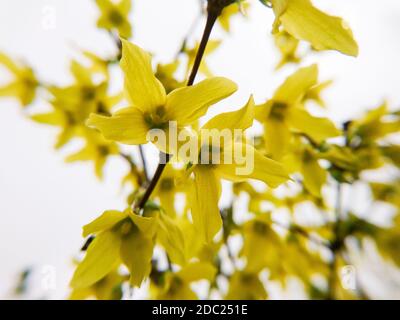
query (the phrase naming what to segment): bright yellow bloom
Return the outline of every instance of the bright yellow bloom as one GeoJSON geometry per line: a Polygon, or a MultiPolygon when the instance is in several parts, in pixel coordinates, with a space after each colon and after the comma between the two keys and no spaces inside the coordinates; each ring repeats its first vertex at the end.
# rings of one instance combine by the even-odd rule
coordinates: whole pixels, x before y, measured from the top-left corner
{"type": "Polygon", "coordinates": [[[204,115],[210,106],[232,94],[237,90],[236,84],[226,78],[218,77],[207,79],[195,85],[174,90],[167,95],[165,89],[152,72],[151,59],[147,53],[137,46],[122,39],[123,45],[121,67],[125,75],[125,93],[130,106],[114,113],[111,117],[95,114],[91,114],[87,124],[96,128],[108,139],[127,144],[145,144],[152,138],[148,136],[149,131],[153,129],[163,130],[168,136],[169,122],[176,121],[179,130],[193,123],[200,117],[204,115]]]}
{"type": "Polygon", "coordinates": [[[35,97],[36,89],[39,83],[34,74],[33,70],[29,66],[18,63],[10,59],[9,57],[2,53],[0,53],[0,65],[2,65],[13,75],[13,80],[9,83],[4,86],[0,86],[0,97],[13,97],[19,100],[22,106],[26,106],[32,103],[35,97]]]}
{"type": "Polygon", "coordinates": [[[71,281],[71,287],[75,289],[88,287],[97,282],[111,272],[121,263],[125,264],[131,273],[130,282],[131,286],[140,286],[143,280],[150,274],[151,268],[151,260],[155,243],[154,239],[157,228],[157,219],[153,217],[144,217],[136,215],[129,209],[123,212],[115,211],[107,211],[101,216],[83,228],[83,237],[95,234],[95,238],[88,248],[85,258],[78,266],[71,281]]]}
{"type": "Polygon", "coordinates": [[[325,118],[320,118],[312,116],[304,107],[302,103],[305,95],[317,82],[318,73],[318,69],[316,65],[300,69],[288,78],[276,91],[272,99],[267,101],[266,103],[256,108],[256,119],[265,125],[265,141],[268,154],[276,159],[280,159],[287,151],[292,137],[292,132],[304,133],[317,142],[321,142],[328,138],[338,136],[340,133],[331,121],[325,118]]]}
{"type": "Polygon", "coordinates": [[[310,0],[270,0],[275,14],[276,19],[274,25],[274,31],[277,32],[281,24],[287,32],[299,40],[304,40],[310,42],[313,47],[318,50],[327,50],[331,49],[336,50],[348,55],[354,56],[358,56],[358,46],[353,37],[352,31],[349,29],[341,18],[330,16],[314,7],[310,0]]]}
{"type": "Polygon", "coordinates": [[[110,0],[95,0],[101,12],[101,16],[99,18],[97,22],[97,27],[105,29],[109,31],[117,30],[120,36],[124,38],[128,38],[132,36],[131,26],[129,22],[129,13],[131,9],[131,0],[120,0],[116,3],[110,0]]]}
{"type": "MultiPolygon", "coordinates": [[[[212,137],[212,139],[205,138],[200,134],[199,149],[199,155],[200,162],[193,169],[195,178],[193,187],[191,205],[193,222],[205,242],[211,243],[215,235],[221,228],[222,222],[218,206],[220,194],[220,178],[224,178],[232,181],[242,181],[250,178],[259,180],[264,182],[271,187],[276,187],[288,179],[288,175],[282,166],[278,163],[264,156],[252,146],[248,145],[243,141],[228,140],[221,143],[221,138],[212,137]],[[232,157],[238,152],[246,156],[252,161],[250,170],[242,171],[244,164],[240,164],[232,157]],[[230,164],[225,161],[225,155],[232,156],[230,164]],[[211,160],[208,164],[200,163],[203,158],[211,160]],[[220,162],[215,164],[214,157],[220,162]]],[[[229,129],[231,133],[235,129],[245,130],[252,126],[254,115],[254,102],[252,96],[243,108],[236,111],[221,114],[213,118],[204,125],[201,129],[206,129],[213,134],[211,130],[218,130],[215,132],[222,132],[229,129]]]]}

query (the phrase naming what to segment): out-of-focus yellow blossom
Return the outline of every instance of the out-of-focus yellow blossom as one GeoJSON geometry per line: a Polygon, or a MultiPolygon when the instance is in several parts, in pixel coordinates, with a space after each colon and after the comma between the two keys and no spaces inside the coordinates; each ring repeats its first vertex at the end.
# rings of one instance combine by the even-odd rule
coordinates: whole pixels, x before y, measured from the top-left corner
{"type": "Polygon", "coordinates": [[[394,133],[398,133],[400,130],[400,118],[391,116],[390,117],[388,107],[386,102],[385,102],[377,108],[370,111],[362,118],[358,120],[351,122],[348,131],[348,138],[359,146],[377,142],[377,140],[385,137],[390,134],[394,133]]]}
{"type": "Polygon", "coordinates": [[[224,8],[221,13],[217,20],[221,26],[226,32],[230,32],[231,23],[231,19],[235,16],[239,14],[245,15],[243,14],[247,11],[250,6],[250,3],[246,2],[243,0],[239,0],[224,8]]]}
{"type": "Polygon", "coordinates": [[[155,197],[159,199],[161,206],[169,216],[174,217],[176,216],[176,211],[174,206],[175,202],[175,197],[177,193],[181,193],[185,191],[184,175],[183,170],[176,169],[169,163],[164,170],[160,179],[153,193],[155,197]]]}
{"type": "MultiPolygon", "coordinates": [[[[196,165],[193,170],[195,178],[191,195],[191,211],[194,224],[206,243],[211,243],[215,235],[221,228],[222,222],[218,206],[220,194],[220,179],[222,178],[234,181],[242,181],[250,178],[260,180],[264,182],[271,187],[276,187],[289,179],[288,175],[282,165],[264,156],[252,146],[240,141],[235,141],[232,133],[232,141],[225,141],[221,144],[220,138],[216,139],[205,138],[200,135],[199,144],[199,164],[196,165]],[[233,155],[238,152],[254,160],[252,169],[247,172],[238,173],[244,164],[238,164],[234,160],[229,163],[225,163],[225,153],[230,155],[233,160],[233,155]],[[209,164],[202,163],[201,159],[209,159],[209,164]]],[[[236,111],[220,114],[207,122],[202,128],[209,130],[213,134],[213,129],[217,129],[216,132],[222,132],[227,129],[232,131],[235,129],[245,130],[252,126],[254,115],[254,102],[252,96],[246,105],[242,108],[236,111]]]]}
{"type": "Polygon", "coordinates": [[[67,155],[66,162],[87,161],[93,161],[95,172],[97,177],[101,179],[103,175],[103,168],[106,162],[107,158],[111,155],[115,155],[119,154],[119,149],[116,143],[106,140],[100,135],[96,132],[90,129],[86,129],[84,136],[85,140],[85,145],[82,149],[75,153],[68,156],[67,155]]]}
{"type": "Polygon", "coordinates": [[[175,273],[167,273],[165,276],[165,282],[164,286],[157,295],[155,299],[168,300],[185,300],[198,299],[198,297],[192,290],[190,286],[192,282],[198,281],[204,279],[209,281],[213,281],[217,271],[214,266],[207,263],[201,262],[194,262],[189,264],[184,267],[179,271],[175,273]]]}
{"type": "Polygon", "coordinates": [[[231,300],[265,300],[267,297],[267,293],[264,287],[257,274],[244,271],[236,271],[230,278],[229,286],[229,290],[226,296],[226,299],[231,300]]]}
{"type": "Polygon", "coordinates": [[[331,16],[326,14],[313,6],[310,0],[270,0],[276,18],[274,24],[274,32],[278,31],[281,24],[285,30],[294,37],[300,40],[304,40],[310,42],[313,47],[318,50],[327,50],[331,49],[336,50],[348,55],[354,56],[358,56],[358,46],[350,29],[341,18],[331,16]]]}
{"type": "Polygon", "coordinates": [[[71,300],[81,300],[94,298],[98,300],[121,300],[123,294],[122,287],[123,282],[126,280],[124,276],[120,275],[117,270],[115,270],[106,275],[106,276],[90,286],[73,290],[68,298],[71,300]]]}
{"type": "Polygon", "coordinates": [[[119,35],[124,38],[129,38],[132,34],[131,25],[129,22],[129,15],[131,8],[131,0],[119,0],[116,2],[109,0],[96,0],[96,3],[100,10],[101,14],[97,22],[97,26],[106,30],[111,31],[117,30],[119,35]]]}
{"type": "Polygon", "coordinates": [[[52,96],[50,103],[53,110],[46,113],[34,114],[31,118],[35,121],[60,127],[61,131],[56,142],[56,148],[62,147],[73,138],[78,137],[82,138],[87,130],[85,122],[91,112],[97,112],[102,114],[109,115],[113,107],[121,101],[123,95],[119,94],[111,96],[107,95],[107,82],[96,83],[94,80],[95,73],[89,68],[85,67],[76,61],[71,62],[71,72],[74,77],[74,83],[68,86],[62,87],[53,86],[48,88],[49,92],[52,96]]]}
{"type": "Polygon", "coordinates": [[[302,102],[303,98],[310,88],[316,85],[318,76],[318,68],[315,64],[309,67],[301,68],[288,78],[275,92],[274,97],[256,108],[256,119],[264,124],[265,131],[264,136],[267,152],[271,156],[276,159],[280,159],[288,150],[292,137],[292,132],[304,133],[317,142],[321,142],[328,138],[338,136],[340,132],[329,119],[312,116],[305,108],[302,102]]]}
{"type": "Polygon", "coordinates": [[[159,64],[157,65],[157,69],[155,75],[157,78],[163,85],[165,89],[167,94],[174,90],[179,88],[185,86],[184,82],[176,80],[175,73],[176,73],[179,66],[179,62],[180,61],[176,60],[172,62],[167,64],[159,64]]]}
{"type": "Polygon", "coordinates": [[[301,59],[298,55],[297,50],[298,52],[299,41],[284,30],[282,30],[274,34],[274,39],[276,47],[280,50],[281,58],[276,68],[277,70],[281,68],[285,65],[291,63],[299,63],[301,59]]]}
{"type": "MultiPolygon", "coordinates": [[[[199,69],[199,73],[207,77],[209,77],[213,76],[213,75],[206,61],[207,56],[213,53],[218,48],[221,43],[221,41],[217,40],[210,40],[208,43],[204,53],[204,56],[200,65],[199,69]]],[[[199,43],[197,43],[194,47],[190,48],[186,47],[183,52],[187,55],[186,74],[188,76],[190,72],[196,57],[199,47],[199,43]]]]}
{"type": "MultiPolygon", "coordinates": [[[[151,65],[151,58],[147,53],[137,46],[122,39],[123,45],[121,67],[125,75],[125,94],[130,106],[116,112],[110,117],[97,114],[91,114],[88,121],[88,125],[96,128],[108,139],[127,144],[146,144],[150,138],[148,134],[153,129],[165,131],[167,138],[171,121],[176,121],[177,130],[196,122],[199,117],[203,116],[211,105],[227,97],[237,90],[236,84],[226,78],[216,77],[204,80],[193,86],[179,88],[167,94],[160,81],[154,76],[151,65]]],[[[157,145],[163,151],[168,153],[168,141],[165,145],[157,145]]]]}
{"type": "Polygon", "coordinates": [[[321,198],[321,190],[322,186],[326,183],[327,177],[327,173],[325,169],[320,166],[319,161],[319,156],[315,150],[311,146],[304,144],[303,146],[299,138],[293,145],[290,152],[282,159],[283,162],[290,172],[300,172],[303,177],[303,183],[305,187],[312,195],[316,197],[321,198]]]}
{"type": "Polygon", "coordinates": [[[3,65],[11,74],[13,78],[10,83],[4,85],[0,85],[0,97],[12,97],[18,99],[21,105],[25,107],[32,103],[35,97],[37,86],[38,88],[39,83],[35,75],[33,70],[28,66],[19,62],[13,60],[3,53],[0,52],[0,65],[3,65]]]}
{"type": "Polygon", "coordinates": [[[101,216],[83,227],[83,236],[95,235],[95,238],[90,245],[84,258],[77,268],[71,281],[71,288],[76,289],[88,287],[97,282],[115,269],[119,264],[123,263],[129,269],[131,277],[129,281],[131,286],[140,286],[143,280],[150,274],[151,268],[151,261],[155,239],[155,235],[157,228],[157,218],[153,217],[144,217],[136,215],[129,209],[123,212],[117,211],[105,211],[101,216]]]}
{"type": "Polygon", "coordinates": [[[334,82],[331,80],[327,80],[315,85],[316,86],[311,87],[305,94],[303,98],[303,103],[305,103],[309,101],[313,101],[319,105],[319,106],[324,108],[326,107],[325,102],[322,98],[321,95],[322,91],[328,87],[334,82]]]}

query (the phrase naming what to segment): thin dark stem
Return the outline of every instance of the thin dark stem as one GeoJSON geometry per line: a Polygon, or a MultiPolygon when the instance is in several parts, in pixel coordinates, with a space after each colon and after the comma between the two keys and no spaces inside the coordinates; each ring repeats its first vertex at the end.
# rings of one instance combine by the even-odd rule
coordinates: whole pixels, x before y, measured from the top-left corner
{"type": "Polygon", "coordinates": [[[138,211],[141,209],[143,209],[146,203],[150,197],[156,186],[158,182],[161,177],[162,173],[168,162],[170,158],[170,155],[161,152],[160,155],[160,162],[152,179],[143,196],[139,202],[135,205],[135,209],[138,211]],[[165,161],[161,161],[161,157],[165,159],[165,161]]]}
{"type": "MultiPolygon", "coordinates": [[[[202,60],[212,29],[220,12],[217,14],[209,11],[207,16],[207,20],[206,24],[200,44],[198,49],[193,67],[187,83],[187,87],[193,85],[196,76],[202,60]]],[[[161,177],[162,173],[170,159],[170,155],[160,152],[160,162],[152,179],[151,180],[149,185],[146,190],[144,195],[134,208],[135,211],[138,212],[143,209],[146,203],[150,197],[156,186],[158,182],[161,177]]]]}
{"type": "Polygon", "coordinates": [[[205,50],[212,30],[217,18],[218,18],[218,15],[209,12],[207,16],[207,19],[205,29],[204,29],[202,38],[197,52],[192,70],[187,83],[187,87],[193,85],[194,81],[199,69],[205,50]]]}
{"type": "Polygon", "coordinates": [[[147,167],[147,165],[144,152],[143,147],[142,145],[139,145],[139,150],[141,161],[143,172],[147,183],[148,180],[149,182],[149,177],[147,167]]]}

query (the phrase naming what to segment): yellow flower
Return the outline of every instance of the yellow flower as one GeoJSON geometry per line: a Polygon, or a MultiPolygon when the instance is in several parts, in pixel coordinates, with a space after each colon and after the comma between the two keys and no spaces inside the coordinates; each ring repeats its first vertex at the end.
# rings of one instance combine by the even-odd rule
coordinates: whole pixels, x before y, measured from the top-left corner
{"type": "Polygon", "coordinates": [[[194,262],[189,264],[184,267],[179,271],[175,273],[170,273],[166,274],[165,284],[163,289],[156,295],[156,299],[167,300],[187,300],[198,299],[197,295],[193,292],[190,286],[192,282],[198,281],[204,279],[209,281],[213,281],[217,271],[214,266],[208,263],[202,262],[194,262]]]}
{"type": "Polygon", "coordinates": [[[317,142],[321,142],[328,138],[338,136],[340,133],[331,121],[325,118],[320,118],[312,116],[304,107],[302,102],[305,95],[317,82],[318,68],[315,64],[309,67],[302,68],[286,79],[286,80],[276,91],[272,99],[267,101],[266,103],[256,108],[256,119],[264,124],[265,132],[265,140],[267,151],[273,158],[280,159],[288,150],[292,136],[292,131],[303,133],[307,135],[317,142]]]}
{"type": "Polygon", "coordinates": [[[97,177],[101,179],[103,174],[103,168],[106,162],[107,158],[111,155],[115,155],[119,154],[119,149],[117,145],[113,142],[105,140],[99,133],[91,129],[87,129],[84,134],[85,140],[85,145],[82,149],[75,153],[68,156],[67,155],[66,162],[87,161],[93,161],[95,172],[97,177]]]}
{"type": "Polygon", "coordinates": [[[270,0],[276,17],[274,25],[274,31],[277,32],[281,24],[286,31],[294,37],[300,40],[304,40],[310,42],[313,47],[318,50],[327,50],[331,49],[336,50],[348,55],[354,56],[358,56],[358,46],[353,37],[352,31],[347,26],[342,19],[328,15],[313,6],[310,0],[270,0]]]}
{"type": "Polygon", "coordinates": [[[157,227],[157,218],[151,217],[144,217],[133,214],[129,209],[123,212],[117,211],[106,211],[98,218],[84,227],[83,232],[84,237],[95,233],[95,238],[88,248],[85,258],[78,266],[71,281],[71,288],[76,289],[83,288],[91,286],[117,268],[120,263],[124,263],[130,272],[130,282],[131,286],[140,286],[143,280],[150,274],[151,268],[151,260],[155,243],[154,239],[157,227]]]}
{"type": "Polygon", "coordinates": [[[175,74],[179,66],[179,62],[180,61],[176,60],[172,62],[167,64],[159,64],[157,65],[157,69],[155,75],[157,78],[163,85],[165,89],[167,94],[174,90],[184,86],[186,85],[181,81],[179,81],[175,78],[175,74]]]}
{"type": "Polygon", "coordinates": [[[275,44],[279,50],[281,55],[281,59],[276,68],[277,70],[289,63],[299,63],[301,59],[300,58],[297,53],[298,48],[299,44],[299,40],[298,40],[285,31],[282,30],[274,34],[274,38],[275,44]]]}
{"type": "Polygon", "coordinates": [[[179,193],[183,193],[185,190],[184,178],[184,174],[183,170],[176,169],[169,163],[164,170],[158,183],[153,193],[155,197],[160,200],[160,205],[170,217],[176,217],[176,210],[174,206],[175,202],[175,196],[179,193]]]}
{"type": "Polygon", "coordinates": [[[56,148],[60,148],[70,141],[73,137],[81,137],[88,131],[85,122],[91,112],[98,112],[104,114],[110,114],[111,110],[122,98],[121,94],[110,96],[107,95],[107,82],[96,83],[93,79],[95,74],[91,68],[87,68],[76,61],[72,61],[71,66],[71,72],[74,77],[75,82],[65,87],[58,87],[54,86],[47,88],[52,97],[50,101],[53,110],[45,113],[35,114],[30,118],[37,122],[57,126],[61,128],[56,144],[56,148]]]}
{"type": "Polygon", "coordinates": [[[122,285],[125,280],[125,277],[120,275],[117,270],[114,270],[101,279],[90,286],[73,290],[68,298],[71,300],[81,300],[95,298],[98,300],[121,300],[123,293],[122,289],[122,285]]]}
{"type": "Polygon", "coordinates": [[[9,57],[2,53],[0,53],[0,65],[2,65],[13,75],[14,79],[9,83],[4,86],[0,87],[0,97],[13,97],[19,100],[22,106],[26,106],[32,103],[35,97],[36,89],[39,83],[34,74],[33,70],[28,66],[12,61],[9,57]]]}
{"type": "Polygon", "coordinates": [[[199,164],[195,165],[193,169],[195,178],[193,186],[191,205],[191,210],[193,222],[203,240],[207,243],[211,243],[215,235],[221,228],[222,222],[218,206],[220,194],[220,178],[227,179],[233,181],[242,181],[249,178],[259,180],[264,182],[271,187],[276,187],[288,179],[288,175],[282,166],[278,163],[264,156],[252,146],[243,141],[237,141],[234,139],[225,141],[221,144],[221,138],[217,135],[227,129],[232,133],[235,128],[243,131],[252,126],[254,114],[254,102],[252,96],[243,108],[236,111],[221,114],[213,118],[205,124],[202,128],[208,130],[211,134],[211,139],[200,134],[199,145],[199,164]],[[251,163],[238,163],[234,157],[238,153],[244,155],[251,163]],[[203,159],[210,159],[209,164],[204,164],[203,159]],[[248,170],[243,170],[247,164],[252,165],[248,170]],[[225,156],[232,157],[228,163],[225,156]]]}
{"type": "Polygon", "coordinates": [[[131,27],[128,16],[131,9],[131,0],[121,0],[116,3],[110,0],[95,0],[101,12],[101,16],[99,18],[97,22],[97,27],[105,29],[109,31],[117,30],[120,36],[124,38],[129,38],[132,34],[131,27]]]}
{"type": "Polygon", "coordinates": [[[226,32],[230,32],[231,19],[235,16],[239,14],[241,14],[245,11],[247,11],[250,6],[250,4],[246,2],[243,1],[245,0],[240,0],[224,8],[221,13],[217,20],[221,26],[226,32]]]}
{"type": "Polygon", "coordinates": [[[237,90],[236,84],[226,78],[218,77],[207,79],[195,85],[174,90],[167,95],[165,89],[157,78],[153,75],[150,56],[140,48],[122,39],[122,54],[121,67],[125,75],[125,93],[130,106],[119,110],[110,117],[95,114],[91,114],[88,121],[88,125],[96,128],[108,139],[127,144],[146,144],[150,138],[148,134],[150,130],[155,129],[162,130],[168,134],[170,121],[176,121],[179,130],[193,123],[199,118],[204,115],[210,106],[232,94],[237,90]]]}
{"type": "Polygon", "coordinates": [[[256,273],[252,273],[244,271],[237,271],[230,277],[229,289],[228,293],[226,297],[227,300],[265,300],[267,297],[267,293],[263,284],[256,273]]]}

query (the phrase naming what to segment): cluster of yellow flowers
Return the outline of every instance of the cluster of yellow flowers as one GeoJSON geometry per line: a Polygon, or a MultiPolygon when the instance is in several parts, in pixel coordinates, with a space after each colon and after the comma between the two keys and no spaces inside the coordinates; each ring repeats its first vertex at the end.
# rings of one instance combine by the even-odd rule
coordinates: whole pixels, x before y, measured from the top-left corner
{"type": "MultiPolygon", "coordinates": [[[[310,298],[366,298],[361,286],[347,291],[340,285],[339,272],[341,267],[349,263],[345,240],[351,237],[361,240],[366,237],[374,238],[381,253],[399,264],[400,220],[397,214],[391,228],[382,228],[352,212],[347,212],[329,202],[326,190],[336,186],[339,200],[342,185],[360,182],[369,185],[373,199],[400,208],[400,179],[382,182],[371,181],[363,177],[365,172],[390,167],[398,171],[400,160],[400,147],[393,137],[400,132],[400,112],[393,112],[384,104],[358,119],[352,120],[339,127],[327,118],[314,116],[309,107],[310,102],[325,107],[321,92],[330,85],[330,81],[319,82],[317,64],[300,68],[286,79],[269,99],[257,104],[251,96],[246,105],[236,111],[219,114],[200,127],[199,122],[211,106],[231,95],[237,90],[237,85],[229,79],[214,76],[203,58],[218,48],[220,41],[207,39],[216,20],[226,32],[230,32],[230,20],[260,3],[243,0],[210,0],[203,14],[208,16],[205,34],[201,42],[188,46],[188,38],[184,41],[174,61],[153,67],[152,58],[146,51],[128,40],[132,35],[130,20],[131,0],[95,0],[101,13],[97,25],[111,33],[119,49],[114,58],[103,58],[87,51],[82,52],[85,64],[73,59],[69,68],[74,78],[72,84],[62,87],[46,84],[37,79],[32,69],[1,54],[0,61],[14,76],[14,80],[0,89],[0,96],[15,96],[24,107],[32,104],[41,89],[45,90],[51,110],[30,116],[35,121],[59,127],[60,131],[55,148],[61,148],[74,139],[84,140],[83,148],[67,157],[66,161],[90,161],[94,164],[96,175],[101,178],[104,165],[110,156],[121,157],[130,165],[123,183],[130,182],[131,188],[124,211],[109,210],[83,227],[83,236],[88,238],[83,259],[79,261],[71,283],[71,298],[120,299],[126,282],[132,287],[148,286],[149,298],[168,299],[198,299],[190,284],[199,280],[207,280],[210,297],[234,299],[265,299],[269,295],[262,279],[267,269],[270,280],[286,285],[288,279],[295,277],[301,281],[310,298]],[[231,139],[223,146],[198,136],[195,147],[201,156],[204,152],[227,154],[234,148],[252,154],[253,170],[238,175],[238,164],[224,162],[207,164],[184,161],[171,145],[171,140],[163,145],[151,139],[149,131],[156,129],[168,136],[171,122],[175,123],[178,132],[196,136],[202,129],[214,132],[250,129],[256,121],[262,125],[263,133],[254,137],[253,146],[247,138],[231,139]],[[149,178],[144,157],[140,160],[124,152],[120,144],[139,145],[140,151],[147,142],[154,142],[167,162],[171,158],[175,163],[160,163],[153,178],[149,178]],[[296,212],[305,203],[319,212],[321,222],[311,225],[302,225],[296,222],[296,212]],[[124,76],[124,89],[110,94],[111,70],[118,62],[124,76]],[[219,205],[222,179],[232,181],[231,204],[223,209],[219,205]],[[206,79],[196,83],[187,83],[177,75],[179,67],[184,67],[186,77],[201,73],[206,79]],[[283,224],[274,219],[274,213],[283,209],[290,213],[289,223],[283,224]],[[168,263],[164,266],[156,247],[164,251],[168,263]],[[231,246],[235,239],[240,239],[241,250],[231,246]],[[261,190],[252,180],[258,180],[267,185],[261,190]],[[326,280],[324,285],[314,280],[319,276],[326,280]],[[238,206],[238,202],[247,204],[246,212],[238,206]]],[[[313,51],[336,50],[346,55],[357,56],[358,48],[351,31],[341,19],[322,12],[308,0],[260,0],[263,4],[272,8],[275,20],[272,30],[281,59],[277,68],[300,62],[303,57],[297,52],[300,41],[309,43],[313,51]]]]}

